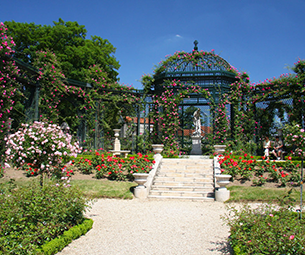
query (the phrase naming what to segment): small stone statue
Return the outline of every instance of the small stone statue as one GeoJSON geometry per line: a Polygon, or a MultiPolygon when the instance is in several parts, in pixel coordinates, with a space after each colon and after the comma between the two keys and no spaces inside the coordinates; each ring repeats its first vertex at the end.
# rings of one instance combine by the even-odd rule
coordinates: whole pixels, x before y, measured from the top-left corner
{"type": "Polygon", "coordinates": [[[198,47],[197,44],[198,46],[198,41],[196,39],[194,42],[194,51],[198,51],[198,47]]]}
{"type": "Polygon", "coordinates": [[[193,117],[193,122],[195,129],[194,134],[193,132],[193,136],[201,136],[201,125],[200,114],[201,116],[200,112],[200,108],[196,108],[198,109],[194,112],[193,117]]]}

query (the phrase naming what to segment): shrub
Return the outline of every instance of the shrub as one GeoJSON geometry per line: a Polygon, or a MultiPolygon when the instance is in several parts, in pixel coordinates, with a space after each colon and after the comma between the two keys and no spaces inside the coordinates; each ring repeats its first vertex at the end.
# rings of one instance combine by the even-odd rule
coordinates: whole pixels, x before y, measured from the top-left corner
{"type": "Polygon", "coordinates": [[[69,187],[63,184],[57,184],[53,182],[46,182],[42,188],[37,182],[33,181],[26,186],[19,187],[14,189],[8,189],[3,193],[0,194],[0,201],[1,205],[0,212],[0,253],[9,254],[7,253],[22,254],[32,254],[37,246],[49,241],[75,225],[83,221],[83,213],[86,207],[87,201],[76,187],[69,187]]]}
{"type": "Polygon", "coordinates": [[[15,133],[8,136],[7,143],[7,148],[6,152],[7,158],[6,160],[12,162],[13,165],[20,167],[26,164],[30,164],[33,169],[35,169],[38,174],[46,173],[51,174],[61,168],[60,166],[66,163],[70,158],[72,156],[76,157],[80,150],[78,142],[72,143],[72,136],[67,133],[65,134],[58,125],[35,121],[32,125],[26,124],[22,124],[22,127],[15,133]]]}
{"type": "Polygon", "coordinates": [[[232,175],[232,177],[239,175],[244,179],[249,179],[252,175],[257,162],[256,161],[253,157],[245,153],[242,156],[234,155],[230,153],[230,154],[225,155],[219,162],[222,168],[223,173],[232,175]]]}
{"type": "Polygon", "coordinates": [[[155,163],[153,159],[150,159],[148,155],[142,155],[140,152],[136,155],[131,155],[127,158],[121,158],[116,156],[112,156],[112,154],[108,153],[102,153],[96,152],[95,156],[91,161],[99,165],[96,166],[96,178],[103,178],[104,176],[112,180],[124,180],[128,179],[133,180],[133,173],[148,173],[152,169],[152,165],[155,163]]]}
{"type": "Polygon", "coordinates": [[[262,156],[260,161],[256,160],[254,156],[251,156],[245,153],[242,155],[236,155],[232,153],[228,153],[221,157],[219,161],[221,168],[222,173],[232,175],[233,180],[238,176],[245,180],[248,180],[254,175],[259,178],[257,180],[253,180],[253,185],[261,186],[268,181],[273,182],[280,183],[281,186],[284,187],[288,184],[295,186],[299,184],[300,180],[300,172],[298,168],[300,164],[295,164],[289,156],[285,162],[281,162],[266,160],[262,156]],[[268,177],[264,176],[263,177],[264,173],[268,173],[268,177]]]}
{"type": "Polygon", "coordinates": [[[268,205],[262,206],[257,209],[251,209],[249,205],[245,205],[240,211],[234,208],[229,208],[229,214],[224,219],[230,228],[230,243],[236,255],[237,254],[305,254],[305,220],[299,220],[298,215],[283,207],[276,209],[268,205]]]}
{"type": "Polygon", "coordinates": [[[91,160],[90,160],[86,158],[81,157],[77,159],[75,163],[75,167],[84,174],[91,174],[93,172],[94,168],[94,167],[91,160]]]}

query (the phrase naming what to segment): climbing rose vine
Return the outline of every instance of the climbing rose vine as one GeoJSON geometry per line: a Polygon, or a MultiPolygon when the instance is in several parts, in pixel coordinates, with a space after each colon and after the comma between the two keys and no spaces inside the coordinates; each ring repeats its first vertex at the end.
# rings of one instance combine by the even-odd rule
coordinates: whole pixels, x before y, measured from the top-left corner
{"type": "Polygon", "coordinates": [[[178,110],[179,108],[179,104],[181,104],[184,98],[188,98],[190,94],[195,93],[202,94],[203,97],[208,97],[209,95],[208,91],[197,86],[193,85],[188,85],[184,84],[179,81],[167,81],[163,86],[164,89],[161,95],[153,95],[154,108],[152,112],[150,113],[153,119],[154,127],[153,139],[155,143],[164,143],[164,149],[163,153],[172,156],[177,156],[180,151],[180,146],[178,142],[177,134],[180,127],[180,122],[178,110]]]}
{"type": "Polygon", "coordinates": [[[305,130],[298,124],[295,123],[295,122],[290,125],[291,124],[286,124],[283,130],[285,139],[285,144],[293,145],[295,149],[292,151],[291,152],[296,155],[298,155],[304,157],[305,153],[305,130]]]}
{"type": "Polygon", "coordinates": [[[7,29],[1,21],[0,26],[0,60],[0,108],[0,155],[4,154],[3,153],[4,145],[4,137],[8,129],[11,124],[11,120],[10,115],[16,100],[16,97],[20,94],[18,88],[19,86],[16,80],[19,70],[16,64],[12,59],[11,56],[14,52],[12,48],[15,44],[12,38],[8,37],[6,34],[7,29]]]}

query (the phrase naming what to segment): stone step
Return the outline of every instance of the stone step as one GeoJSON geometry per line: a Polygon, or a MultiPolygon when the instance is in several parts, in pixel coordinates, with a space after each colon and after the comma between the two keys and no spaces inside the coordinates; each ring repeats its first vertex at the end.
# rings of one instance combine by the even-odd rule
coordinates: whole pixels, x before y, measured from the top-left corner
{"type": "Polygon", "coordinates": [[[204,173],[213,173],[213,169],[212,168],[208,169],[209,168],[201,169],[178,169],[174,168],[168,169],[163,169],[163,168],[159,170],[158,173],[195,173],[199,174],[204,173]]]}
{"type": "Polygon", "coordinates": [[[164,158],[163,157],[162,162],[169,162],[167,161],[176,162],[212,162],[213,160],[214,159],[200,158],[164,158]]]}
{"type": "Polygon", "coordinates": [[[151,190],[150,192],[150,196],[164,196],[169,197],[167,196],[174,197],[197,197],[214,197],[214,192],[208,191],[204,192],[202,191],[194,192],[196,191],[191,192],[181,191],[163,191],[151,190]]]}
{"type": "Polygon", "coordinates": [[[195,201],[210,202],[215,201],[214,197],[183,197],[167,196],[153,196],[149,195],[148,198],[150,200],[170,200],[177,199],[175,200],[195,201]]]}
{"type": "Polygon", "coordinates": [[[196,171],[194,172],[201,171],[208,171],[213,170],[213,167],[211,166],[193,166],[161,166],[160,170],[162,171],[177,172],[185,172],[185,171],[189,172],[196,171]]]}
{"type": "Polygon", "coordinates": [[[187,183],[179,182],[160,182],[156,181],[158,182],[154,182],[152,187],[154,188],[161,187],[187,187],[200,188],[204,188],[208,187],[210,188],[214,188],[214,183],[212,182],[200,182],[187,183]]]}
{"type": "Polygon", "coordinates": [[[207,172],[208,173],[189,173],[173,172],[159,172],[158,175],[158,177],[178,177],[195,178],[209,178],[214,176],[212,174],[207,172]]]}
{"type": "Polygon", "coordinates": [[[161,163],[161,164],[166,165],[166,164],[179,165],[208,165],[213,164],[213,160],[185,160],[185,159],[176,161],[174,160],[165,160],[163,159],[161,163]]]}
{"type": "Polygon", "coordinates": [[[199,169],[212,168],[212,164],[184,164],[186,165],[178,164],[161,164],[161,168],[166,169],[173,169],[171,168],[178,169],[199,169]]]}
{"type": "Polygon", "coordinates": [[[212,176],[200,177],[175,177],[157,176],[155,177],[154,182],[158,181],[159,182],[178,182],[187,183],[200,182],[198,183],[207,182],[213,182],[213,176],[211,175],[212,176]]]}
{"type": "Polygon", "coordinates": [[[184,187],[176,186],[156,186],[152,188],[151,191],[157,191],[161,192],[166,191],[177,191],[194,192],[214,192],[214,190],[212,186],[203,187],[195,186],[182,186],[184,187]]]}
{"type": "Polygon", "coordinates": [[[213,159],[203,159],[196,157],[198,158],[180,159],[163,159],[159,169],[153,181],[151,189],[148,198],[151,199],[174,199],[191,200],[214,201],[214,187],[213,164],[213,159]]]}

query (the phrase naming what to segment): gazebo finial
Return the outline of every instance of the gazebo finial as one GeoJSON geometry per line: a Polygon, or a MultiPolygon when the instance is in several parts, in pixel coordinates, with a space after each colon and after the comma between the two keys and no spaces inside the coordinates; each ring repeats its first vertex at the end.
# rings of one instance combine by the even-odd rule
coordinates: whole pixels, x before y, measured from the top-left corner
{"type": "Polygon", "coordinates": [[[196,39],[194,42],[195,47],[194,45],[194,50],[197,51],[198,51],[198,46],[197,48],[198,42],[196,39]]]}

